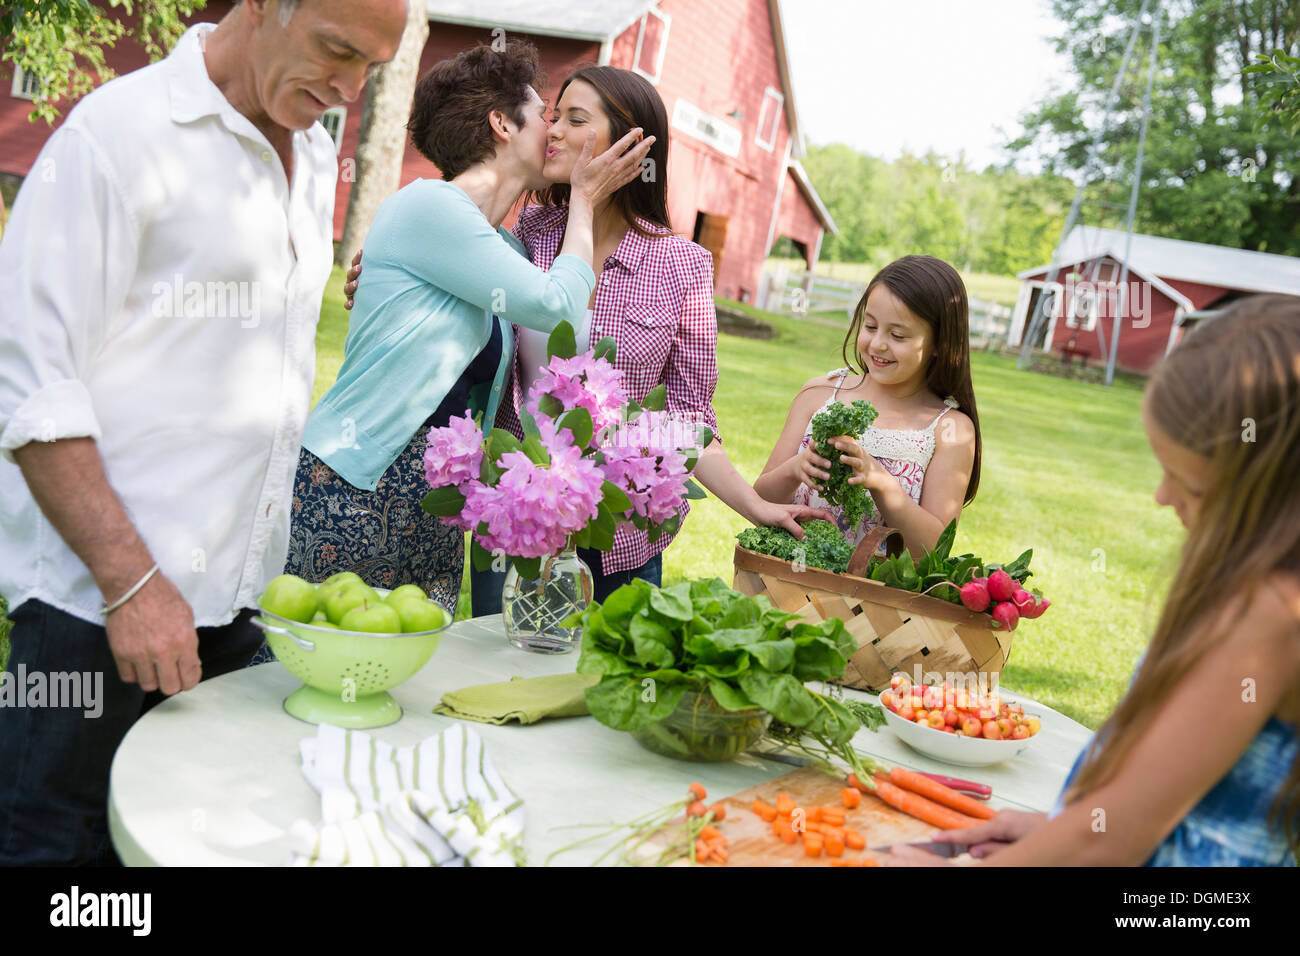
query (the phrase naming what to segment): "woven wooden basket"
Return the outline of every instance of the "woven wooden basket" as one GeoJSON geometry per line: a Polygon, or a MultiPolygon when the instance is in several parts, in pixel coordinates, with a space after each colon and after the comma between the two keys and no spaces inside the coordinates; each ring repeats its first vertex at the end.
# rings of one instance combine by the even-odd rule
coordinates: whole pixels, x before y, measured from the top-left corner
{"type": "Polygon", "coordinates": [[[890,555],[902,552],[902,535],[890,528],[875,528],[859,545],[845,575],[810,567],[795,571],[792,563],[735,547],[733,588],[750,596],[766,595],[775,607],[797,614],[814,624],[838,616],[858,643],[858,650],[848,662],[841,684],[861,690],[880,691],[889,688],[892,672],[902,671],[914,679],[916,667],[923,672],[988,675],[1001,672],[1008,659],[1013,634],[995,627],[991,617],[939,599],[893,588],[861,576],[882,541],[890,555]]]}

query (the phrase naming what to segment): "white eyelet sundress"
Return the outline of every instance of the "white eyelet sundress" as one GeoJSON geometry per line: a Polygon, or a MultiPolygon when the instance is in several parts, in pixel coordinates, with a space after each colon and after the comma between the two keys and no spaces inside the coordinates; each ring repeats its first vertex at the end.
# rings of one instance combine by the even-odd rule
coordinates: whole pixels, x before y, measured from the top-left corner
{"type": "MultiPolygon", "coordinates": [[[[943,401],[947,407],[923,429],[882,429],[872,426],[858,438],[863,450],[877,458],[886,471],[895,477],[913,500],[919,504],[926,472],[935,450],[935,429],[940,419],[960,404],[949,396],[943,401]]],[[[794,495],[793,503],[828,509],[835,516],[837,523],[849,543],[855,546],[874,528],[884,524],[878,509],[873,507],[873,513],[860,520],[856,528],[849,528],[844,518],[842,506],[831,506],[805,484],[800,484],[794,495]]],[[[838,376],[834,393],[818,411],[824,410],[837,400],[838,393],[851,369],[842,368],[828,374],[827,379],[838,376]]],[[[800,444],[801,451],[812,443],[811,419],[800,444]]],[[[883,553],[883,544],[878,553],[883,553]]]]}

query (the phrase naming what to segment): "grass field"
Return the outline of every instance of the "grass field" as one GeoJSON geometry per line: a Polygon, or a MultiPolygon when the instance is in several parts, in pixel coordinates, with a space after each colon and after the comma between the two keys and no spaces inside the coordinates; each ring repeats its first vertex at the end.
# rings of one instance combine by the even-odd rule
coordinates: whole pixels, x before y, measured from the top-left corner
{"type": "MultiPolygon", "coordinates": [[[[989,561],[1006,561],[1033,546],[1033,584],[1054,602],[1045,616],[1018,629],[1004,680],[1008,687],[1037,699],[1094,729],[1119,698],[1151,630],[1181,538],[1181,528],[1172,512],[1158,509],[1151,498],[1159,473],[1138,421],[1140,390],[1126,382],[1109,389],[1017,370],[1013,359],[980,352],[973,356],[973,374],[984,443],[981,489],[959,524],[957,551],[972,551],[989,561]]],[[[764,465],[796,391],[808,377],[838,367],[841,330],[763,313],[779,334],[767,342],[722,335],[718,343],[719,383],[714,403],[725,448],[742,474],[752,481],[764,465]]],[[[665,552],[665,584],[696,577],[718,576],[730,583],[734,539],[746,522],[714,499],[697,502],[677,541],[665,552]]],[[[341,364],[348,317],[341,300],[342,274],[336,270],[328,288],[319,331],[314,403],[332,383],[341,364]]],[[[462,592],[460,617],[468,607],[468,586],[462,592]]]]}

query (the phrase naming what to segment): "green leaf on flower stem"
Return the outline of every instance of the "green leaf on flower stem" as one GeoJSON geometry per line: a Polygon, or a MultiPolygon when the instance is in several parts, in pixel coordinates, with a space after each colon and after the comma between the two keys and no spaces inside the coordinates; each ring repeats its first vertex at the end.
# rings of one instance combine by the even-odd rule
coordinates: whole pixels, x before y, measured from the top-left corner
{"type": "Polygon", "coordinates": [[[552,395],[546,394],[539,399],[539,412],[551,418],[556,418],[564,412],[564,405],[559,399],[552,395]]]}
{"type": "Polygon", "coordinates": [[[549,466],[550,462],[550,457],[538,436],[531,435],[527,436],[522,446],[522,450],[534,464],[545,466],[549,466]]]}
{"type": "Polygon", "coordinates": [[[686,496],[688,500],[699,500],[706,499],[708,496],[702,487],[689,478],[686,483],[686,496]]]}
{"type": "Polygon", "coordinates": [[[535,580],[540,576],[541,570],[541,558],[528,558],[516,557],[511,560],[517,572],[521,578],[529,580],[535,580]]]}
{"type": "Polygon", "coordinates": [[[610,363],[613,364],[616,358],[616,343],[613,337],[606,336],[598,341],[593,348],[595,359],[603,358],[610,363]]]}
{"type": "Polygon", "coordinates": [[[614,515],[620,515],[631,509],[632,504],[627,494],[611,481],[605,480],[602,485],[603,502],[614,515]]]}
{"type": "Polygon", "coordinates": [[[565,321],[561,321],[554,329],[548,338],[547,347],[548,360],[557,356],[564,359],[572,359],[576,354],[576,339],[573,325],[565,321]]]}
{"type": "Polygon", "coordinates": [[[644,409],[654,411],[663,411],[666,406],[666,386],[662,384],[656,386],[643,398],[641,405],[644,409]]]}
{"type": "Polygon", "coordinates": [[[525,408],[521,407],[518,411],[521,424],[525,435],[536,435],[540,434],[540,430],[532,414],[525,408]]]}
{"type": "Polygon", "coordinates": [[[591,547],[597,550],[606,551],[612,549],[617,522],[613,514],[603,502],[598,507],[597,516],[586,526],[591,529],[591,547]]]}
{"type": "Polygon", "coordinates": [[[584,407],[579,407],[570,411],[559,420],[558,427],[569,429],[573,436],[575,445],[581,449],[585,449],[590,443],[594,432],[594,428],[590,412],[584,407]]]}
{"type": "Polygon", "coordinates": [[[477,571],[484,572],[491,569],[493,558],[492,554],[482,547],[476,538],[471,538],[471,560],[473,568],[477,571]]]}
{"type": "Polygon", "coordinates": [[[700,451],[698,447],[690,446],[681,450],[685,460],[684,466],[688,474],[692,472],[700,456],[700,451]]]}
{"type": "Polygon", "coordinates": [[[459,515],[463,509],[465,501],[464,496],[453,486],[446,486],[433,489],[421,499],[421,509],[432,515],[440,517],[459,515]]]}
{"type": "Polygon", "coordinates": [[[707,426],[703,425],[698,425],[695,430],[695,440],[696,444],[701,451],[706,448],[713,441],[715,436],[713,430],[707,426]]]}
{"type": "Polygon", "coordinates": [[[574,543],[576,548],[590,548],[591,533],[590,523],[574,534],[574,543]]]}
{"type": "Polygon", "coordinates": [[[499,461],[502,455],[521,450],[521,445],[519,441],[514,435],[503,429],[493,428],[489,433],[486,443],[486,455],[491,458],[493,462],[499,461]]]}

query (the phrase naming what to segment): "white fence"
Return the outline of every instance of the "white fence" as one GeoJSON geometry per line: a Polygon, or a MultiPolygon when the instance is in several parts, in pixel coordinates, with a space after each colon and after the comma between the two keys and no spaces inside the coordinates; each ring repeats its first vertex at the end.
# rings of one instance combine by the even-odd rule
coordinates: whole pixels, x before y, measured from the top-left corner
{"type": "MultiPolygon", "coordinates": [[[[850,320],[867,284],[779,267],[764,273],[755,304],[758,308],[805,318],[812,316],[833,320],[837,313],[850,320]]],[[[994,348],[1005,345],[1011,322],[1012,308],[969,296],[969,326],[972,346],[994,348]]]]}

